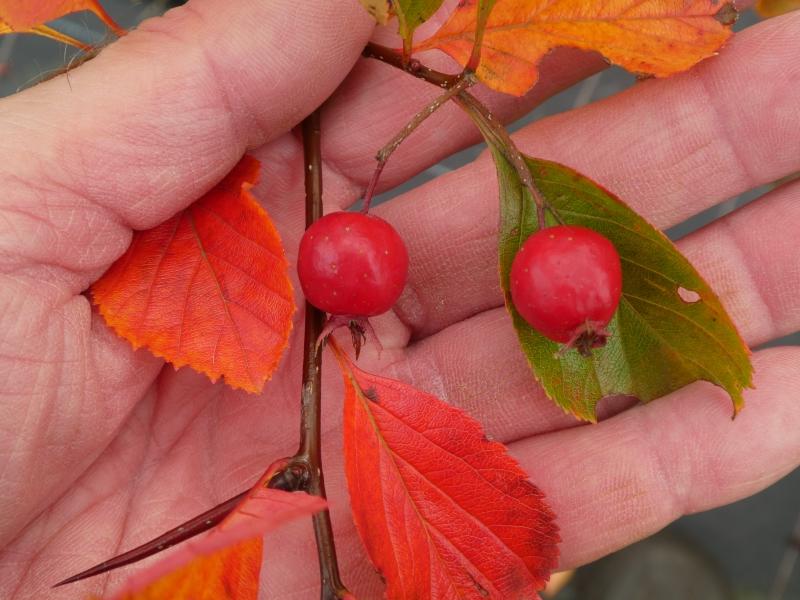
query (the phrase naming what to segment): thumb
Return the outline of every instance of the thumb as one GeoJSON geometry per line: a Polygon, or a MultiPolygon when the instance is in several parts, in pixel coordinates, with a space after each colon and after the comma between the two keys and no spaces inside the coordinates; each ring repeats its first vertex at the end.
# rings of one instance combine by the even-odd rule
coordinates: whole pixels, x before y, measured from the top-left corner
{"type": "Polygon", "coordinates": [[[102,269],[126,249],[131,228],[149,228],[163,221],[201,195],[230,170],[245,150],[260,145],[290,129],[332,93],[357,59],[372,30],[374,24],[356,0],[237,0],[193,0],[159,18],[151,19],[75,71],[0,101],[0,180],[8,182],[0,199],[0,252],[6,259],[0,267],[27,268],[40,263],[84,272],[102,269]]]}

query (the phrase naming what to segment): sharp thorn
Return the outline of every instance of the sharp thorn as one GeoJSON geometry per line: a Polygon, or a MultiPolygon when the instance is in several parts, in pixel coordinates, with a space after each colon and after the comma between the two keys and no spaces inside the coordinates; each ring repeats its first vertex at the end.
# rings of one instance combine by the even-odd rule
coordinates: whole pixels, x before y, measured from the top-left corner
{"type": "Polygon", "coordinates": [[[246,491],[226,501],[153,539],[133,549],[111,558],[75,575],[69,577],[57,583],[52,587],[58,587],[111,571],[144,559],[198,535],[214,527],[226,517],[244,498],[248,492],[246,491]]]}

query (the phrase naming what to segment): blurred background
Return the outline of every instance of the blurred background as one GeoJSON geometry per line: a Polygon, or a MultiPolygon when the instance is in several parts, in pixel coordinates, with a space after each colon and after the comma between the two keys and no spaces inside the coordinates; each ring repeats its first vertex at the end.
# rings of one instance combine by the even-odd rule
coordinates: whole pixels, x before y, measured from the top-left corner
{"type": "MultiPolygon", "coordinates": [[[[800,600],[800,550],[800,469],[760,494],[726,507],[682,518],[663,531],[642,542],[571,573],[556,577],[549,597],[561,600],[800,600]]],[[[7,96],[60,72],[80,57],[80,51],[51,40],[28,34],[0,35],[0,97],[7,96]]],[[[633,84],[635,78],[620,69],[610,68],[553,97],[509,128],[513,131],[534,120],[578,107],[619,92],[633,84]]],[[[127,28],[180,4],[183,0],[103,0],[102,4],[118,23],[127,28]]],[[[89,44],[102,44],[109,34],[103,24],[91,13],[83,11],[51,23],[52,28],[89,44]]],[[[403,185],[381,195],[377,200],[384,201],[473,160],[483,150],[483,145],[476,145],[452,156],[425,171],[403,185]]],[[[672,239],[678,239],[758,197],[769,188],[765,187],[727,201],[667,231],[672,239]]],[[[737,30],[758,22],[756,13],[749,11],[742,15],[737,30]]],[[[770,345],[800,345],[800,334],[793,334],[770,345]]]]}

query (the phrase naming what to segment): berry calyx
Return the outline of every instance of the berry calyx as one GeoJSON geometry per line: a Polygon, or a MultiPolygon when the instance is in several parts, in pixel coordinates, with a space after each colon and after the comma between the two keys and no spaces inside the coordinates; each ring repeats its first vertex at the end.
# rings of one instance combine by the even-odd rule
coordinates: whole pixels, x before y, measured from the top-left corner
{"type": "Polygon", "coordinates": [[[309,227],[301,239],[297,264],[300,283],[307,300],[319,309],[331,314],[352,317],[367,317],[382,314],[392,307],[400,295],[406,283],[408,268],[408,254],[403,240],[390,224],[376,216],[353,212],[335,212],[322,217],[309,227]]]}
{"type": "Polygon", "coordinates": [[[612,243],[607,238],[592,230],[581,226],[561,225],[543,229],[530,236],[521,247],[512,264],[510,279],[512,301],[517,310],[532,327],[550,339],[576,349],[583,355],[589,355],[591,349],[605,345],[608,335],[606,327],[613,317],[621,297],[622,281],[620,258],[612,243]]]}

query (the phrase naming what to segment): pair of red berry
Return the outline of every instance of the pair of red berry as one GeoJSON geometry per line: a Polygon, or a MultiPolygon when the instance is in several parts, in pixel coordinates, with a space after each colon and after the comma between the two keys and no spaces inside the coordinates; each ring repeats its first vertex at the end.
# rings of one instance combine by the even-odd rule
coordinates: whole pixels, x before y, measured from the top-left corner
{"type": "MultiPolygon", "coordinates": [[[[619,256],[609,240],[589,228],[562,225],[543,229],[527,238],[514,260],[511,272],[511,294],[515,307],[530,325],[547,337],[587,354],[591,348],[603,345],[607,335],[604,329],[613,316],[621,296],[621,272],[619,256]]],[[[393,227],[378,217],[356,212],[336,212],[323,217],[308,228],[301,241],[297,266],[301,286],[308,301],[318,308],[335,316],[356,319],[379,315],[389,310],[400,296],[407,279],[408,255],[404,242],[393,227]]]]}

